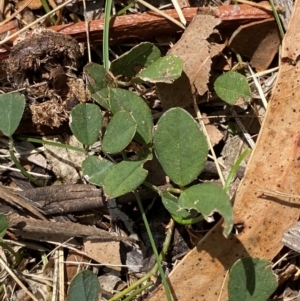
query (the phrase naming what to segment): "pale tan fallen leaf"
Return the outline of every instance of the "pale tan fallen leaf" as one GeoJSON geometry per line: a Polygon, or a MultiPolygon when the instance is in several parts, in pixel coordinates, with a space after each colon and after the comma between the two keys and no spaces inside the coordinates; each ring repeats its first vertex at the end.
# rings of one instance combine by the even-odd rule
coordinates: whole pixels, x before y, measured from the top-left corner
{"type": "Polygon", "coordinates": [[[122,265],[120,254],[120,242],[112,242],[114,241],[106,242],[102,242],[104,241],[86,239],[84,242],[84,250],[87,255],[94,260],[99,263],[111,265],[113,265],[112,268],[119,271],[121,270],[121,266],[119,265],[122,265]]]}
{"type": "Polygon", "coordinates": [[[192,103],[194,93],[197,91],[202,96],[207,90],[207,85],[210,76],[211,62],[211,58],[219,54],[226,45],[214,42],[214,37],[219,38],[217,31],[214,29],[221,21],[217,18],[211,15],[197,15],[190,24],[176,45],[173,46],[169,53],[180,57],[183,62],[183,73],[181,77],[170,84],[161,83],[157,84],[157,90],[160,97],[163,109],[166,110],[172,107],[179,106],[183,106],[184,107],[192,103]],[[208,42],[208,38],[213,41],[208,42]]]}
{"type": "MultiPolygon", "coordinates": [[[[81,168],[81,162],[86,158],[86,154],[76,152],[62,147],[58,147],[45,144],[44,146],[46,150],[45,155],[53,172],[56,176],[59,179],[65,184],[72,184],[79,183],[81,179],[81,176],[79,172],[81,168]]],[[[78,142],[75,138],[66,137],[66,139],[60,136],[48,136],[43,139],[61,143],[68,144],[79,147],[78,142]]]]}
{"type": "Polygon", "coordinates": [[[229,41],[229,46],[241,55],[250,58],[250,64],[258,71],[262,71],[267,69],[278,52],[281,40],[276,22],[272,19],[273,20],[267,20],[259,21],[244,25],[240,26],[233,34],[229,41]]]}
{"type": "Polygon", "coordinates": [[[208,134],[208,135],[213,147],[214,146],[217,145],[224,137],[223,135],[214,124],[210,124],[206,125],[206,130],[208,134]]]}

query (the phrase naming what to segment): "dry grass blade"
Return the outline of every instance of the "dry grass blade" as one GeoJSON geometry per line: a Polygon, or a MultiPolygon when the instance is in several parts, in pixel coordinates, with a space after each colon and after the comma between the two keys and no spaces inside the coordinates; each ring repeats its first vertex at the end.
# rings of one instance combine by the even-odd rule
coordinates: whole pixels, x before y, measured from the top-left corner
{"type": "Polygon", "coordinates": [[[30,4],[33,0],[28,0],[23,3],[25,4],[22,4],[22,6],[10,16],[6,19],[0,23],[0,26],[2,26],[11,20],[15,17],[30,4]]]}
{"type": "Polygon", "coordinates": [[[262,193],[264,197],[265,196],[271,196],[285,198],[289,198],[300,199],[300,195],[298,195],[286,193],[281,192],[276,190],[265,188],[266,189],[256,190],[262,193]]]}
{"type": "Polygon", "coordinates": [[[91,55],[91,47],[90,42],[89,27],[89,23],[87,19],[86,4],[86,0],[83,0],[84,17],[85,21],[86,36],[87,44],[88,61],[89,63],[92,62],[91,55]]]}
{"type": "Polygon", "coordinates": [[[28,289],[19,279],[13,272],[6,264],[0,256],[0,264],[9,274],[13,279],[26,293],[33,301],[39,301],[28,289]]]}
{"type": "Polygon", "coordinates": [[[237,2],[250,5],[256,7],[264,9],[270,11],[272,11],[272,9],[270,5],[265,2],[263,4],[257,3],[251,1],[245,0],[237,0],[237,2]]]}
{"type": "Polygon", "coordinates": [[[46,18],[51,15],[58,10],[64,7],[68,4],[72,2],[74,0],[68,0],[48,13],[39,18],[30,24],[24,27],[20,30],[16,32],[8,37],[1,41],[0,40],[0,45],[2,45],[6,43],[10,40],[16,37],[30,28],[37,24],[41,22],[46,18]]]}
{"type": "Polygon", "coordinates": [[[258,80],[256,75],[254,73],[250,65],[248,65],[248,68],[251,74],[255,84],[260,96],[265,109],[267,109],[268,103],[267,105],[267,101],[262,88],[258,80]]]}
{"type": "Polygon", "coordinates": [[[181,8],[177,0],[172,0],[173,5],[175,9],[178,14],[180,20],[185,27],[187,23],[187,22],[185,18],[181,8]]]}
{"type": "Polygon", "coordinates": [[[195,98],[193,104],[197,117],[199,124],[200,122],[201,128],[207,139],[208,144],[212,154],[213,159],[215,163],[218,173],[219,176],[223,186],[224,186],[225,182],[225,180],[218,161],[210,139],[208,133],[207,133],[205,125],[201,115],[201,113],[197,104],[195,98]]]}
{"type": "Polygon", "coordinates": [[[185,29],[185,26],[184,26],[179,22],[175,19],[162,11],[156,8],[150,4],[142,0],[136,0],[140,3],[148,8],[164,17],[169,20],[183,29],[185,29]]]}
{"type": "Polygon", "coordinates": [[[52,296],[52,300],[57,300],[57,296],[59,281],[59,269],[58,254],[59,247],[54,253],[54,263],[53,280],[53,285],[52,296]]]}
{"type": "Polygon", "coordinates": [[[59,301],[65,301],[65,281],[64,277],[65,275],[64,258],[64,252],[62,247],[61,246],[58,250],[58,255],[59,273],[59,301]]]}

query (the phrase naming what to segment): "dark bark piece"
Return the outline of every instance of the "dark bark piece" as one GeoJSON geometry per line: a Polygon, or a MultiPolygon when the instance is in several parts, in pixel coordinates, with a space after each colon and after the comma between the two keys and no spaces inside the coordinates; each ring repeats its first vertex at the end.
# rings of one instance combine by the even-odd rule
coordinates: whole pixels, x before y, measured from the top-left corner
{"type": "MultiPolygon", "coordinates": [[[[183,31],[177,25],[158,14],[153,12],[148,12],[146,13],[120,16],[111,20],[110,31],[110,36],[113,40],[132,38],[147,38],[155,36],[158,33],[162,35],[178,31],[183,31]]],[[[213,13],[223,21],[233,22],[238,21],[240,22],[254,20],[259,20],[273,17],[272,12],[241,3],[236,10],[234,5],[225,5],[214,8],[202,8],[200,9],[196,7],[183,9],[183,13],[187,21],[190,22],[200,11],[204,13],[213,13]]],[[[78,22],[80,23],[55,26],[50,28],[65,34],[68,34],[79,40],[86,41],[85,26],[84,22],[78,22]]],[[[101,41],[104,24],[104,20],[96,20],[89,23],[90,34],[93,41],[101,41]]],[[[178,13],[173,9],[165,10],[164,12],[179,21],[178,13]]]]}
{"type": "Polygon", "coordinates": [[[32,189],[18,192],[19,195],[26,198],[36,202],[41,205],[41,207],[46,214],[64,214],[74,212],[103,208],[105,205],[103,201],[102,190],[98,189],[92,185],[58,185],[60,186],[53,185],[53,186],[37,188],[32,189]]]}
{"type": "Polygon", "coordinates": [[[0,198],[2,199],[13,207],[21,207],[28,211],[28,213],[33,215],[34,216],[38,217],[43,220],[46,220],[42,213],[41,213],[31,204],[23,198],[19,196],[14,192],[7,188],[1,185],[0,186],[0,198]]]}
{"type": "Polygon", "coordinates": [[[8,223],[10,230],[14,232],[16,236],[19,236],[29,238],[32,233],[33,237],[38,238],[43,241],[51,240],[60,241],[63,239],[67,240],[71,237],[85,237],[97,240],[104,241],[134,241],[131,239],[126,237],[116,236],[105,231],[101,229],[90,226],[82,225],[77,223],[67,222],[63,223],[59,222],[53,222],[42,220],[31,219],[23,217],[17,214],[8,214],[7,217],[8,223]],[[48,238],[51,236],[51,239],[48,238]]]}
{"type": "Polygon", "coordinates": [[[31,189],[33,188],[33,184],[21,173],[16,171],[10,171],[8,175],[11,180],[21,189],[31,189]]]}
{"type": "Polygon", "coordinates": [[[135,234],[134,227],[134,223],[130,217],[118,207],[116,200],[117,199],[109,199],[107,205],[108,209],[111,219],[112,222],[116,222],[122,221],[127,230],[130,234],[135,234]]]}

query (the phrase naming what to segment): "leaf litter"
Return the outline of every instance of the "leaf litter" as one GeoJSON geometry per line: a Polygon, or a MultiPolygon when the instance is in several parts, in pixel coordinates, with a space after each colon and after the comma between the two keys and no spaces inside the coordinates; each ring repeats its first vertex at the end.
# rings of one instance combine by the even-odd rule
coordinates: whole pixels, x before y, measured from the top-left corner
{"type": "MultiPolygon", "coordinates": [[[[93,186],[85,185],[90,192],[97,191],[97,195],[89,194],[86,189],[81,195],[76,187],[84,181],[80,168],[80,163],[84,158],[73,156],[68,150],[63,158],[54,148],[52,157],[46,156],[49,165],[46,171],[67,184],[78,183],[74,185],[64,185],[65,194],[59,196],[52,190],[43,190],[45,195],[57,196],[58,205],[55,209],[49,205],[50,201],[46,197],[42,197],[43,192],[33,200],[37,204],[38,212],[27,207],[27,212],[25,217],[24,211],[17,207],[18,195],[12,192],[6,197],[6,201],[10,201],[16,208],[10,208],[9,223],[10,229],[7,234],[14,239],[18,236],[19,242],[23,240],[26,244],[33,241],[39,242],[40,247],[44,246],[48,247],[62,242],[68,253],[75,249],[75,254],[84,254],[85,258],[93,259],[94,264],[98,263],[107,265],[106,269],[98,268],[97,272],[103,276],[113,275],[117,271],[117,275],[112,284],[107,284],[107,291],[102,294],[103,300],[107,300],[115,293],[115,289],[126,286],[124,279],[124,274],[120,273],[122,263],[119,253],[123,244],[131,245],[133,258],[140,259],[135,262],[137,266],[146,266],[147,256],[147,238],[143,232],[138,234],[142,236],[140,243],[143,251],[140,257],[134,252],[138,251],[130,243],[135,242],[136,228],[142,229],[143,225],[138,220],[139,216],[134,205],[134,199],[132,195],[117,198],[119,204],[115,209],[119,210],[113,219],[103,204],[102,191],[93,186]],[[39,221],[27,216],[32,214],[38,216],[40,213],[44,220],[45,216],[53,221],[39,221]],[[70,200],[74,200],[78,196],[78,201],[68,212],[68,206],[62,206],[70,200]],[[79,206],[83,199],[91,206],[89,210],[79,206]],[[115,229],[118,234],[111,235],[101,229],[115,229]],[[98,237],[114,241],[113,243],[97,242],[98,237]],[[113,255],[105,260],[104,255],[113,255]],[[63,165],[71,167],[65,171],[63,165]],[[97,197],[97,205],[92,201],[97,197]],[[63,215],[58,214],[60,208],[63,215]],[[133,229],[131,223],[134,219],[134,225],[133,229]],[[125,229],[122,225],[126,224],[125,229]],[[84,251],[80,248],[85,247],[84,251]],[[117,267],[112,268],[113,264],[117,267]]],[[[226,46],[226,38],[231,37],[229,44],[244,56],[249,58],[251,64],[258,70],[266,70],[271,63],[272,59],[277,52],[278,38],[264,43],[265,36],[259,36],[259,52],[247,52],[249,42],[241,40],[240,36],[249,35],[243,30],[257,31],[258,26],[263,26],[264,22],[250,23],[246,26],[236,26],[235,31],[224,33],[222,20],[212,15],[197,15],[177,42],[168,53],[180,57],[183,62],[183,76],[172,83],[157,83],[156,86],[158,95],[149,93],[148,100],[150,104],[153,98],[158,97],[162,103],[160,109],[164,111],[175,106],[186,107],[192,104],[194,96],[201,100],[201,96],[210,99],[210,103],[200,104],[204,110],[210,122],[210,132],[217,134],[214,143],[216,148],[221,147],[229,132],[235,132],[234,128],[227,127],[230,120],[231,110],[220,108],[219,101],[212,91],[212,83],[221,70],[214,69],[215,63],[226,46]],[[242,43],[243,48],[236,47],[242,43]],[[263,60],[257,63],[256,58],[263,60]],[[223,114],[217,113],[219,109],[223,114]],[[271,53],[264,57],[265,53],[271,53]]],[[[208,278],[209,284],[200,282],[201,288],[193,282],[194,277],[199,280],[199,272],[202,276],[205,271],[210,271],[212,265],[211,260],[217,258],[217,263],[222,262],[224,265],[228,261],[227,267],[234,263],[228,259],[227,247],[228,241],[223,239],[218,227],[216,232],[210,231],[201,247],[192,250],[173,271],[170,276],[170,280],[173,285],[176,295],[183,298],[199,296],[199,292],[209,299],[209,292],[206,293],[205,288],[210,288],[214,299],[221,285],[219,279],[223,272],[218,263],[208,278]],[[202,264],[200,270],[195,271],[193,264],[201,257],[202,264]],[[190,280],[182,281],[182,275],[191,275],[190,280]],[[212,276],[216,283],[216,289],[211,285],[212,276]],[[221,250],[220,245],[225,246],[221,250]],[[211,275],[216,272],[217,276],[211,275]]],[[[180,258],[180,252],[185,253],[193,246],[183,241],[193,240],[197,244],[196,236],[201,236],[197,231],[208,231],[211,226],[204,223],[199,223],[195,230],[177,226],[175,236],[178,236],[179,231],[185,232],[174,244],[173,249],[177,244],[184,246],[176,253],[170,253],[174,257],[180,258]]],[[[167,225],[169,216],[165,211],[160,219],[158,213],[161,209],[155,200],[155,204],[151,205],[149,209],[154,217],[149,216],[154,231],[162,239],[156,241],[159,247],[165,236],[162,222],[167,225]],[[158,227],[153,226],[158,223],[158,227]]],[[[260,257],[267,257],[271,259],[271,253],[275,256],[279,249],[278,238],[274,240],[278,244],[270,253],[271,246],[268,246],[268,257],[256,250],[263,250],[264,243],[258,241],[255,245],[254,254],[260,257]]],[[[212,178],[200,176],[200,181],[216,181],[217,173],[214,164],[205,164],[204,173],[213,174],[212,178]]],[[[47,126],[59,126],[67,117],[64,107],[61,112],[55,109],[57,114],[63,114],[59,122],[54,120],[55,114],[44,122],[47,126]]],[[[254,191],[249,178],[242,181],[242,191],[251,189],[250,197],[256,199],[253,195],[254,191]]],[[[246,207],[245,214],[250,214],[250,209],[254,210],[253,217],[256,218],[260,209],[251,205],[249,200],[246,207]]],[[[254,114],[256,107],[252,110],[247,108],[247,103],[243,103],[247,109],[236,107],[238,117],[244,114],[245,110],[250,114],[254,114]]],[[[149,84],[137,83],[134,92],[143,94],[139,91],[147,91],[149,84]]],[[[273,223],[268,232],[276,230],[280,234],[279,225],[288,226],[284,222],[282,216],[282,222],[273,223]]],[[[159,289],[149,300],[163,300],[162,290],[159,289]]],[[[168,180],[161,175],[158,185],[168,187],[168,180]]],[[[48,76],[49,69],[46,68],[45,76],[54,81],[49,88],[56,87],[55,77],[48,76]]],[[[297,55],[285,55],[291,63],[297,63],[297,55]]],[[[1,173],[3,182],[12,185],[9,176],[1,173]]],[[[267,183],[265,173],[274,174],[273,166],[269,166],[269,171],[263,171],[263,178],[267,183]]],[[[141,195],[148,200],[151,194],[149,190],[143,195],[143,189],[141,186],[141,195]]],[[[287,40],[285,53],[291,52],[292,46],[287,40]]],[[[283,172],[282,179],[288,178],[293,181],[289,173],[283,172]]],[[[259,233],[257,220],[250,224],[259,233]]],[[[57,260],[49,252],[49,263],[57,260]]],[[[236,200],[240,207],[244,204],[237,195],[236,200]]],[[[251,173],[251,179],[257,181],[257,174],[251,173]]],[[[56,100],[60,101],[53,91],[49,92],[56,100]]],[[[239,212],[238,206],[236,216],[243,216],[243,212],[239,212]]],[[[47,112],[48,108],[42,107],[41,113],[47,112]]],[[[74,71],[80,82],[81,74],[74,71]]],[[[249,170],[258,168],[252,164],[253,159],[249,170]]],[[[267,210],[276,210],[270,204],[267,210]]],[[[286,180],[279,183],[285,188],[286,180]]],[[[236,218],[236,222],[240,223],[243,218],[236,218]]],[[[75,85],[68,77],[68,84],[75,85]]],[[[273,154],[266,161],[270,164],[273,154]]],[[[264,162],[260,161],[256,163],[261,167],[264,162]]],[[[49,264],[49,269],[53,272],[54,267],[49,264]]],[[[246,251],[242,250],[241,257],[245,255],[246,251]]],[[[65,70],[60,75],[65,76],[67,72],[65,70]]],[[[274,117],[285,113],[280,111],[274,117]]],[[[166,52],[167,47],[159,47],[166,52]]],[[[155,178],[155,167],[153,175],[147,175],[155,178]]],[[[293,154],[298,153],[294,146],[293,154]]],[[[37,273],[38,269],[32,271],[32,274],[37,273]]],[[[28,280],[27,285],[33,290],[28,280]]],[[[85,93],[84,97],[79,99],[85,101],[85,93]]],[[[267,21],[274,27],[273,22],[267,21]]],[[[153,106],[152,111],[157,112],[153,106]]],[[[235,238],[229,240],[236,242],[235,238]]],[[[122,48],[121,55],[125,52],[122,48]]],[[[251,126],[246,129],[251,131],[251,126]]],[[[8,148],[6,143],[3,148],[8,148]]],[[[293,167],[284,161],[285,164],[293,167]]],[[[154,85],[149,85],[153,89],[154,85]]],[[[73,260],[72,256],[68,260],[73,260]]],[[[136,273],[133,277],[138,277],[136,273]]],[[[63,285],[60,289],[65,289],[63,285]]],[[[146,80],[150,78],[142,78],[146,80]]]]}
{"type": "Polygon", "coordinates": [[[221,23],[221,20],[211,15],[197,15],[190,24],[183,34],[181,38],[171,49],[168,53],[171,54],[176,55],[182,59],[183,63],[183,72],[182,76],[171,84],[166,84],[162,83],[156,85],[158,93],[161,99],[163,109],[166,110],[172,107],[179,106],[185,107],[192,103],[194,93],[202,95],[208,90],[207,85],[209,80],[212,58],[220,53],[224,48],[226,44],[219,44],[214,42],[212,37],[212,42],[208,42],[208,38],[212,35],[218,35],[218,31],[215,31],[215,27],[221,23]]]}

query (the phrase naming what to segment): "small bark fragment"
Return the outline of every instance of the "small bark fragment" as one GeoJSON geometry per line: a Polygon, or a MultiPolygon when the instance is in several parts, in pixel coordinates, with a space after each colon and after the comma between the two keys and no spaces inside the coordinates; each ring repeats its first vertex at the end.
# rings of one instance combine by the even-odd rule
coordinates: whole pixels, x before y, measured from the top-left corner
{"type": "Polygon", "coordinates": [[[53,185],[53,186],[37,188],[32,189],[18,192],[18,195],[34,201],[40,205],[42,209],[45,214],[56,214],[61,213],[65,214],[73,212],[83,211],[87,210],[103,208],[105,206],[103,202],[102,194],[101,190],[92,185],[65,185],[61,186],[53,185]]]}
{"type": "Polygon", "coordinates": [[[56,241],[63,242],[73,237],[84,237],[97,240],[104,241],[133,241],[133,239],[113,235],[101,229],[90,226],[82,225],[77,223],[67,222],[63,223],[59,222],[54,222],[43,220],[38,220],[34,219],[26,218],[14,213],[7,215],[8,225],[11,231],[15,233],[17,237],[18,235],[24,238],[33,239],[33,235],[37,240],[46,241],[56,241]]]}

